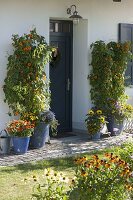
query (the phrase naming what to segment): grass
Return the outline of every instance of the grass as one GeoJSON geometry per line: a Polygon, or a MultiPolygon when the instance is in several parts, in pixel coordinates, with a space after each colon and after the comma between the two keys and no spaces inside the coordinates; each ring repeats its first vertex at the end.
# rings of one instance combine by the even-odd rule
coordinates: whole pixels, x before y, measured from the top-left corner
{"type": "MultiPolygon", "coordinates": [[[[32,188],[35,183],[32,179],[34,175],[38,177],[39,177],[40,181],[43,181],[43,177],[44,169],[47,168],[51,168],[54,170],[63,172],[66,176],[71,177],[75,174],[74,173],[75,165],[73,161],[75,157],[68,157],[70,158],[55,159],[39,161],[40,162],[34,162],[26,164],[17,165],[12,167],[0,167],[0,200],[28,200],[31,198],[32,188]],[[27,179],[27,183],[26,184],[24,180],[25,178],[27,179]]],[[[101,151],[94,151],[90,153],[84,154],[82,154],[88,157],[89,157],[93,154],[98,154],[101,158],[105,152],[112,152],[116,154],[117,155],[119,155],[127,161],[131,163],[130,164],[133,170],[133,160],[131,160],[129,156],[133,154],[133,144],[129,143],[121,147],[114,147],[110,149],[105,149],[101,151]]]]}

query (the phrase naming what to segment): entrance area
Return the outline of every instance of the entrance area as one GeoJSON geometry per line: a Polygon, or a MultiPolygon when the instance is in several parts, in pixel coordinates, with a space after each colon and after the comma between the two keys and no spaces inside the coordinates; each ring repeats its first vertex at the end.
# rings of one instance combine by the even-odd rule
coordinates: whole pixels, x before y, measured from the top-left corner
{"type": "Polygon", "coordinates": [[[50,44],[56,49],[52,56],[52,61],[50,64],[50,78],[51,82],[50,86],[51,92],[51,109],[55,114],[59,122],[58,132],[63,134],[63,133],[72,131],[72,74],[73,52],[73,24],[71,21],[57,20],[50,20],[50,44]]]}

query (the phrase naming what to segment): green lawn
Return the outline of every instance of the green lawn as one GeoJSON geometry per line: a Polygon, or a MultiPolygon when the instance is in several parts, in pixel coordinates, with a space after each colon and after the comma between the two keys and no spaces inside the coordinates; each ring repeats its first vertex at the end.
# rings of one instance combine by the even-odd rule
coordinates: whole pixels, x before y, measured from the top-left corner
{"type": "MultiPolygon", "coordinates": [[[[0,200],[29,200],[31,196],[32,190],[32,188],[35,183],[32,178],[34,175],[38,177],[40,181],[43,181],[43,177],[44,169],[47,168],[51,168],[57,171],[60,171],[64,173],[69,177],[73,177],[71,176],[74,175],[74,171],[75,167],[73,160],[74,160],[74,156],[73,158],[55,159],[29,163],[27,164],[23,164],[12,167],[0,167],[0,200]],[[24,179],[28,179],[25,183],[24,179]]],[[[121,157],[126,159],[130,164],[133,170],[133,160],[131,160],[130,155],[132,155],[133,153],[133,144],[129,143],[131,144],[125,144],[125,145],[121,147],[117,147],[110,149],[106,149],[101,151],[97,151],[86,154],[83,154],[88,157],[92,155],[97,153],[100,157],[106,152],[112,152],[116,154],[117,155],[121,155],[121,157]]]]}

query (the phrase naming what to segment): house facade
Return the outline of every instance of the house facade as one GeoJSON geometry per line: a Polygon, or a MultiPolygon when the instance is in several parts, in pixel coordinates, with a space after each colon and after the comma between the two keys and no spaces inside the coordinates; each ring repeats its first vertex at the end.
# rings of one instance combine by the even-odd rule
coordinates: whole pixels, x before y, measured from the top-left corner
{"type": "MultiPolygon", "coordinates": [[[[91,68],[90,64],[91,60],[90,44],[98,40],[103,40],[107,42],[114,41],[118,41],[118,23],[124,23],[133,24],[133,0],[123,0],[118,3],[113,2],[113,0],[5,0],[0,2],[0,28],[1,26],[0,35],[0,95],[0,130],[5,129],[6,124],[10,119],[7,113],[9,110],[8,105],[4,103],[4,95],[2,87],[4,83],[4,79],[6,75],[7,61],[8,54],[11,54],[12,50],[11,39],[12,34],[21,34],[29,32],[32,28],[36,27],[38,33],[45,36],[47,42],[51,41],[50,40],[50,19],[57,20],[68,20],[69,16],[66,11],[69,6],[73,5],[73,4],[77,6],[77,10],[83,18],[78,25],[73,25],[73,68],[72,99],[72,128],[75,130],[86,131],[84,123],[85,116],[88,110],[91,106],[90,93],[89,94],[90,86],[88,82],[87,77],[91,68]]],[[[133,104],[133,87],[125,89],[127,93],[130,97],[129,102],[133,104]]],[[[47,73],[49,76],[49,66],[47,66],[47,73]]],[[[54,75],[58,77],[58,73],[54,75]]]]}

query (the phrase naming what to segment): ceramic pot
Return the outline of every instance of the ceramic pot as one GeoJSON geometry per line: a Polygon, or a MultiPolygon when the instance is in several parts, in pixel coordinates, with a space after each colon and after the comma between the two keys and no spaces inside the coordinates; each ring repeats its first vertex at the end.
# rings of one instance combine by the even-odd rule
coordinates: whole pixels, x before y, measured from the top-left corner
{"type": "Polygon", "coordinates": [[[107,116],[107,123],[108,121],[107,126],[108,132],[110,132],[112,136],[120,134],[123,130],[123,126],[124,128],[123,123],[124,122],[117,122],[116,124],[114,117],[113,116],[109,116],[108,118],[107,116]]]}
{"type": "Polygon", "coordinates": [[[34,132],[35,133],[31,136],[30,143],[30,148],[34,148],[36,149],[44,147],[46,140],[48,136],[49,132],[48,129],[49,131],[49,125],[44,123],[45,122],[41,122],[35,127],[34,132]]]}
{"type": "Polygon", "coordinates": [[[99,140],[101,136],[101,132],[99,132],[95,133],[95,134],[91,136],[91,139],[94,141],[99,140]]]}
{"type": "Polygon", "coordinates": [[[13,147],[14,153],[17,154],[23,154],[27,152],[29,144],[30,138],[31,137],[12,137],[13,147]]]}

